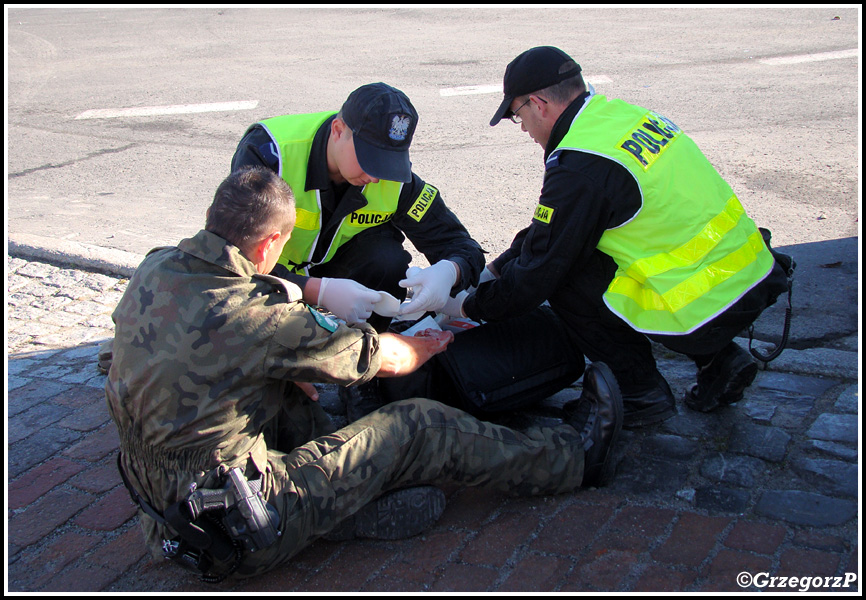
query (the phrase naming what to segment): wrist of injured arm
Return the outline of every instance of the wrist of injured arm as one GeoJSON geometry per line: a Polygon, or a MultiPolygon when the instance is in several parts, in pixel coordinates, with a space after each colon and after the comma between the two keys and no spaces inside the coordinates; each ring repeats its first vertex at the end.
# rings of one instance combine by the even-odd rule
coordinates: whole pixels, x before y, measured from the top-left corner
{"type": "Polygon", "coordinates": [[[408,337],[396,334],[384,333],[379,335],[379,350],[381,361],[377,377],[395,377],[409,374],[415,371],[435,355],[445,350],[447,346],[453,339],[453,334],[446,331],[437,331],[427,330],[412,337],[408,337]]]}

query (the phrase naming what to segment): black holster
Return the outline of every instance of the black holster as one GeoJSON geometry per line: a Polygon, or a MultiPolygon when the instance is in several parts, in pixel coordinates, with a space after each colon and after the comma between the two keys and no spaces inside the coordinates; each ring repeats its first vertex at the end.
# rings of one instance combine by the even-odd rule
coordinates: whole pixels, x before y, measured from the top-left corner
{"type": "Polygon", "coordinates": [[[278,512],[263,500],[261,492],[262,478],[251,482],[245,478],[240,468],[231,469],[228,473],[223,487],[216,489],[198,488],[193,484],[186,498],[171,505],[161,514],[142,498],[131,485],[123,469],[120,455],[118,455],[118,468],[132,499],[148,516],[177,533],[179,537],[163,540],[163,556],[188,569],[199,572],[203,581],[217,584],[240,567],[244,551],[254,552],[273,544],[280,537],[278,512]],[[215,575],[209,573],[217,563],[228,566],[215,575]]]}

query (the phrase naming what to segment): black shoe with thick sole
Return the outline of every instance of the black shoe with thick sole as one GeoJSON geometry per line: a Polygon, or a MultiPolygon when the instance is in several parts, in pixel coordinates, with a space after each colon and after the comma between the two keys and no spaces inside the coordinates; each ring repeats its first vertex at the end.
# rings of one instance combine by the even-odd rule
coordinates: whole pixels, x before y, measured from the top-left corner
{"type": "Polygon", "coordinates": [[[612,454],[612,450],[616,443],[623,424],[623,402],[621,393],[615,377],[609,367],[605,363],[595,362],[588,366],[584,374],[583,383],[583,391],[572,411],[568,421],[581,435],[585,441],[584,472],[582,487],[600,487],[606,485],[612,480],[616,466],[612,454]]]}
{"type": "Polygon", "coordinates": [[[623,393],[624,415],[624,421],[623,428],[628,429],[634,429],[658,423],[666,420],[677,414],[675,398],[668,383],[660,373],[656,373],[655,381],[648,389],[635,393],[623,393]]]}
{"type": "Polygon", "coordinates": [[[691,409],[702,412],[708,412],[723,406],[737,402],[742,399],[746,388],[753,382],[757,374],[758,366],[751,356],[735,342],[732,342],[717,354],[709,364],[699,370],[697,378],[697,382],[685,396],[684,401],[691,409]]]}
{"type": "Polygon", "coordinates": [[[403,539],[417,535],[433,525],[440,517],[444,510],[446,502],[445,495],[439,488],[432,486],[417,486],[398,490],[387,493],[365,506],[359,511],[339,524],[324,538],[333,541],[341,541],[359,538],[390,540],[403,539]]]}

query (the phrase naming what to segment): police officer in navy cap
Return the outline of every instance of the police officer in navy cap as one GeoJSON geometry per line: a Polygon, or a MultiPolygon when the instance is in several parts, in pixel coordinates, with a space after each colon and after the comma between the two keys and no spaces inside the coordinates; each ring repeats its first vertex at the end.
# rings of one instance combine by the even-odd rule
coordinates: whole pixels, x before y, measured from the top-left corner
{"type": "Polygon", "coordinates": [[[694,410],[710,411],[739,401],[757,374],[757,364],[733,339],[787,288],[787,273],[750,217],[737,196],[684,131],[665,115],[598,94],[583,79],[580,65],[559,48],[543,46],[524,51],[507,66],[504,77],[504,96],[489,125],[510,119],[544,149],[544,181],[533,219],[515,238],[510,248],[487,266],[492,276],[471,293],[462,292],[442,310],[479,321],[506,322],[530,311],[546,300],[563,324],[571,343],[561,350],[610,365],[623,395],[626,427],[638,427],[663,421],[676,413],[674,394],[656,366],[650,339],[693,359],[698,368],[697,383],[685,395],[685,403],[694,410]]]}
{"type": "MultiPolygon", "coordinates": [[[[444,202],[438,189],[412,172],[409,150],[418,122],[417,112],[404,92],[383,83],[372,83],[353,90],[339,112],[333,110],[309,114],[294,114],[265,119],[252,125],[241,139],[231,163],[232,171],[247,165],[266,166],[279,174],[289,184],[296,199],[298,216],[295,228],[273,272],[302,286],[319,285],[318,304],[351,321],[366,321],[383,333],[397,313],[420,313],[439,310],[451,296],[475,284],[484,265],[483,251],[444,202]],[[402,246],[406,237],[430,261],[428,268],[409,267],[411,256],[402,246]],[[411,286],[413,298],[400,306],[411,286]],[[393,297],[391,303],[377,292],[385,292],[393,297]]],[[[351,421],[378,407],[377,379],[364,386],[342,390],[351,421]]]]}

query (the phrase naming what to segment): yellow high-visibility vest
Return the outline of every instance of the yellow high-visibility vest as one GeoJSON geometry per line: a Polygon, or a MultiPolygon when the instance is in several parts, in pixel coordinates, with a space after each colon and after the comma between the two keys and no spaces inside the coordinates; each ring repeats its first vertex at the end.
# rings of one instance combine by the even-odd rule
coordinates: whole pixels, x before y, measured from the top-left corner
{"type": "Polygon", "coordinates": [[[328,262],[340,247],[361,231],[390,221],[396,211],[403,183],[383,180],[364,186],[362,193],[367,201],[367,205],[349,214],[342,220],[324,257],[313,264],[313,255],[322,227],[322,211],[319,190],[305,190],[307,171],[313,140],[321,124],[336,113],[332,111],[320,113],[282,116],[264,120],[258,123],[268,132],[278,151],[280,161],[279,174],[290,186],[294,195],[297,213],[295,226],[278,262],[298,273],[307,275],[309,267],[328,262]]]}
{"type": "Polygon", "coordinates": [[[735,194],[691,139],[670,120],[656,113],[620,100],[607,100],[604,96],[593,95],[577,115],[568,132],[548,160],[563,150],[576,150],[606,157],[626,167],[636,180],[641,193],[642,207],[630,221],[603,234],[597,248],[612,257],[619,268],[604,295],[606,306],[640,332],[660,334],[688,334],[720,314],[766,277],[773,268],[774,260],[754,223],[746,214],[735,194]]]}

